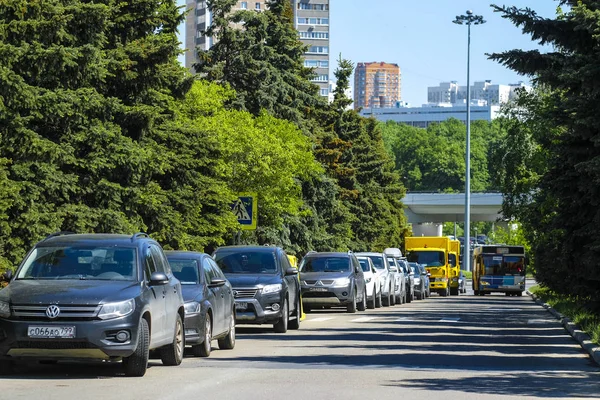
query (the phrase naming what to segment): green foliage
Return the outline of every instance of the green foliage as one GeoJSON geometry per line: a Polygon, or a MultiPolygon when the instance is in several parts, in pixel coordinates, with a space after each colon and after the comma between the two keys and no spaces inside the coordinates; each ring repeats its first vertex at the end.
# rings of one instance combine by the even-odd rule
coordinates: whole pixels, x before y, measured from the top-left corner
{"type": "MultiPolygon", "coordinates": [[[[465,184],[465,156],[466,126],[455,118],[437,124],[432,124],[426,129],[414,127],[389,121],[381,124],[385,146],[393,157],[397,171],[408,191],[457,192],[464,192],[465,184]]],[[[504,129],[498,122],[473,121],[471,125],[471,191],[484,191],[497,190],[498,186],[491,178],[496,175],[497,166],[490,162],[489,156],[498,143],[506,134],[504,129]]]]}
{"type": "MultiPolygon", "coordinates": [[[[536,280],[559,294],[588,298],[600,310],[600,270],[596,267],[600,254],[600,234],[597,228],[600,218],[598,203],[600,196],[599,178],[600,174],[599,119],[600,89],[592,83],[600,80],[600,71],[593,66],[600,64],[600,38],[597,33],[600,23],[597,1],[563,1],[568,7],[568,11],[562,12],[554,19],[540,19],[533,10],[494,6],[495,10],[511,21],[538,42],[553,45],[553,50],[543,54],[535,50],[531,51],[513,50],[489,56],[521,74],[532,76],[538,90],[519,105],[526,110],[523,123],[515,122],[511,127],[511,137],[525,139],[515,148],[518,167],[504,177],[503,184],[509,194],[509,207],[525,226],[536,257],[537,272],[536,280]]],[[[509,141],[505,147],[515,146],[516,141],[509,141]]]]}

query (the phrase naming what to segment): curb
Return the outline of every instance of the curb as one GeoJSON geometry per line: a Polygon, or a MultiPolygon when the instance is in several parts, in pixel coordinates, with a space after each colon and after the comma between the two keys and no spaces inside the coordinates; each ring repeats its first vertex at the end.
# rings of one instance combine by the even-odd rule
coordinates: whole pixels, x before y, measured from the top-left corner
{"type": "Polygon", "coordinates": [[[574,323],[571,320],[555,310],[549,305],[540,300],[536,295],[527,290],[526,289],[526,294],[530,296],[535,302],[543,307],[557,319],[560,320],[561,324],[568,332],[581,346],[590,356],[595,363],[600,367],[600,347],[591,341],[589,335],[583,331],[574,323]]]}

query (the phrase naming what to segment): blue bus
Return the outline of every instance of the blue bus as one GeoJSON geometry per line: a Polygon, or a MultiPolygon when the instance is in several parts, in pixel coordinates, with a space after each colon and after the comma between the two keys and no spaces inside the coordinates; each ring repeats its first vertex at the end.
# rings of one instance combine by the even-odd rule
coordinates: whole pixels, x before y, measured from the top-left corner
{"type": "Polygon", "coordinates": [[[526,258],[525,251],[523,246],[498,245],[481,245],[475,247],[473,251],[473,264],[472,284],[475,295],[483,295],[494,292],[500,292],[504,293],[508,296],[522,296],[525,289],[526,269],[526,258]]]}

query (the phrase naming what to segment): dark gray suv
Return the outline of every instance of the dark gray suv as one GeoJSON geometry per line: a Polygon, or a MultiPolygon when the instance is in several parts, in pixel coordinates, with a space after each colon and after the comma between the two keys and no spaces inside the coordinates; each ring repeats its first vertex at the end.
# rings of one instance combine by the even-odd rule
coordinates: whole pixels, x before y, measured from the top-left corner
{"type": "Polygon", "coordinates": [[[244,324],[273,324],[274,332],[285,333],[288,329],[299,329],[301,316],[300,291],[297,269],[292,267],[284,250],[280,247],[268,246],[225,246],[217,249],[213,256],[232,286],[236,304],[236,322],[244,324]]]}
{"type": "Polygon", "coordinates": [[[357,258],[353,253],[331,252],[311,252],[304,257],[299,268],[302,287],[302,297],[304,309],[308,311],[316,307],[324,307],[345,306],[348,313],[354,313],[358,310],[363,312],[366,308],[367,294],[363,271],[357,258]]]}
{"type": "Polygon", "coordinates": [[[33,247],[13,276],[9,272],[3,277],[11,283],[0,292],[0,370],[4,373],[10,372],[13,361],[21,359],[36,359],[41,361],[84,360],[122,361],[126,374],[130,376],[143,376],[146,372],[150,350],[156,349],[164,365],[179,365],[183,359],[184,341],[184,305],[180,282],[174,277],[160,245],[142,232],[134,235],[100,234],[66,234],[62,232],[50,236],[33,247]]]}

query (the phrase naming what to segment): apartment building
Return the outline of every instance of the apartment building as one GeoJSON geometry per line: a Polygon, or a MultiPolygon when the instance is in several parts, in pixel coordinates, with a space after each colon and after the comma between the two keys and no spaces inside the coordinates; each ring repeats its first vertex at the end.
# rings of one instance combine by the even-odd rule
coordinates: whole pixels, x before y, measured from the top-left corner
{"type": "Polygon", "coordinates": [[[366,63],[358,63],[355,70],[354,83],[354,109],[367,108],[387,108],[394,107],[396,103],[401,100],[401,73],[400,68],[397,64],[393,64],[382,62],[370,62],[366,63]]]}
{"type": "MultiPolygon", "coordinates": [[[[298,32],[300,40],[309,47],[305,55],[305,66],[314,68],[315,72],[314,82],[319,86],[321,95],[327,97],[329,93],[329,10],[330,0],[290,0],[294,14],[294,25],[298,32]]],[[[187,16],[185,31],[185,44],[187,51],[185,57],[185,66],[194,72],[192,67],[197,61],[196,47],[207,51],[214,43],[212,38],[204,36],[203,32],[211,23],[211,14],[205,0],[187,0],[187,7],[190,11],[187,16]]],[[[247,9],[259,12],[266,9],[266,1],[249,0],[247,1],[238,1],[233,10],[247,9]]]]}
{"type": "MultiPolygon", "coordinates": [[[[483,81],[476,81],[470,87],[471,100],[480,100],[484,101],[489,105],[501,105],[515,98],[518,93],[518,89],[530,90],[532,88],[521,82],[506,85],[500,84],[493,84],[490,79],[483,81]]],[[[459,85],[455,80],[450,82],[443,82],[435,87],[428,87],[428,103],[436,104],[441,103],[462,104],[466,103],[467,93],[467,87],[459,85]]]]}

